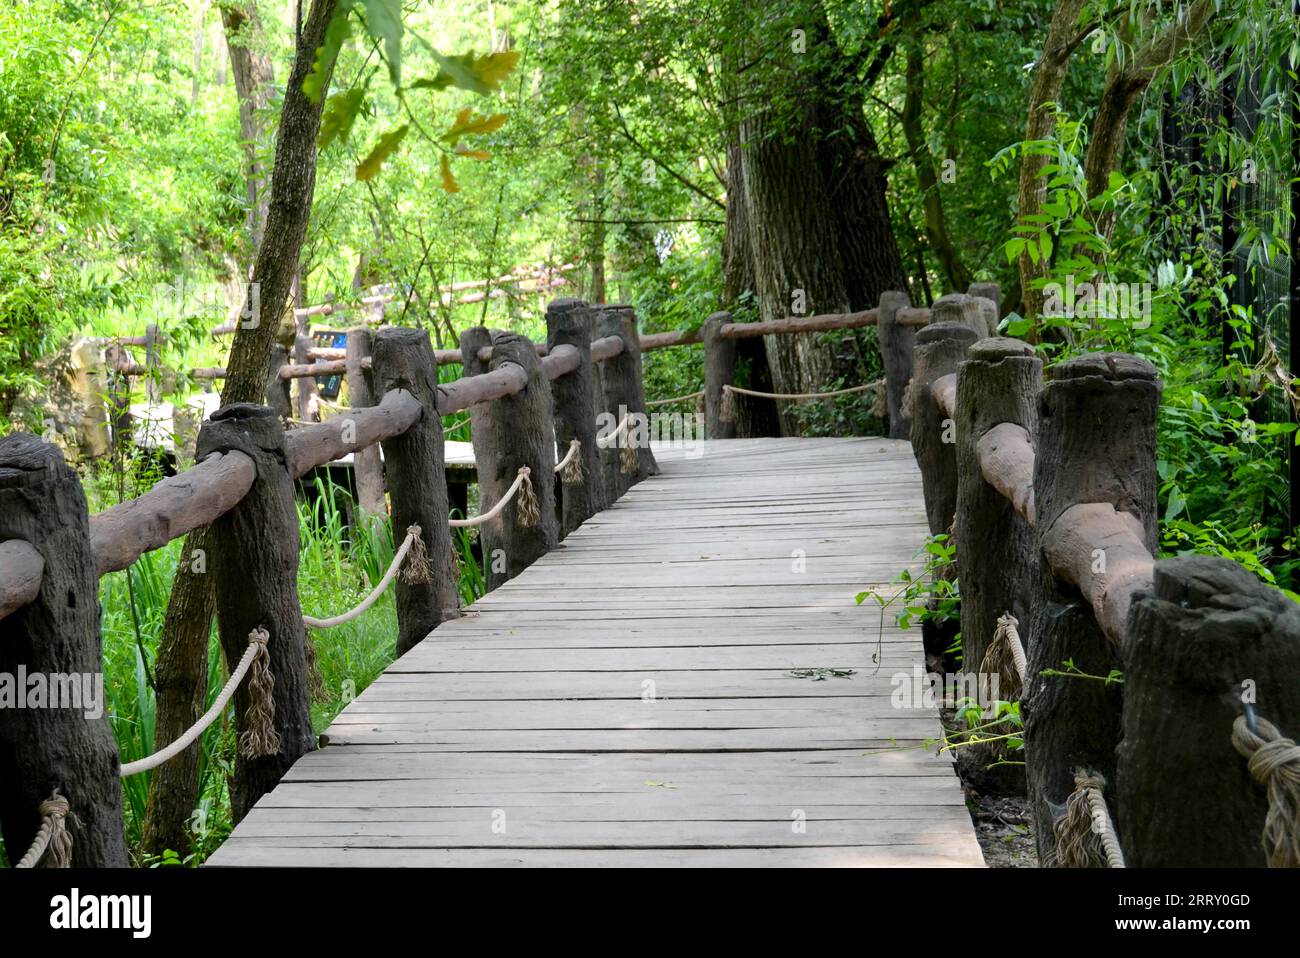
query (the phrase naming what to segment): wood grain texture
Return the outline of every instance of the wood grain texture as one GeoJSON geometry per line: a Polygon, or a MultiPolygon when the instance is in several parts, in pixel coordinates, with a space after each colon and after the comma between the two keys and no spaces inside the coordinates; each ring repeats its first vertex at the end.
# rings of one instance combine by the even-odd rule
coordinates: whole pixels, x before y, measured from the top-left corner
{"type": "Polygon", "coordinates": [[[27,541],[15,539],[0,543],[0,620],[33,601],[39,593],[44,566],[44,561],[39,551],[27,541]]]}
{"type": "Polygon", "coordinates": [[[855,605],[858,590],[884,587],[904,566],[915,570],[926,527],[915,464],[906,444],[888,439],[736,439],[688,448],[654,446],[662,470],[569,534],[566,541],[396,662],[338,716],[326,733],[327,747],[304,758],[235,830],[210,865],[590,867],[811,866],[980,866],[982,859],[951,762],[919,746],[940,733],[935,709],[896,707],[894,675],[923,667],[920,637],[855,605]],[[854,670],[843,677],[798,677],[797,669],[854,670]],[[788,477],[797,467],[801,482],[793,494],[788,477]]]}

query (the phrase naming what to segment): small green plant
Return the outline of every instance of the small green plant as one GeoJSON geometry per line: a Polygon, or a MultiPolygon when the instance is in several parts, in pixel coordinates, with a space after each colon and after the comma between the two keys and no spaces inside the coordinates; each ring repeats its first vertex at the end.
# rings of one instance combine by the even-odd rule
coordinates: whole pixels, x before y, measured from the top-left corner
{"type": "MultiPolygon", "coordinates": [[[[909,629],[914,622],[943,623],[960,620],[960,592],[955,573],[956,543],[948,534],[929,536],[919,555],[925,555],[925,565],[917,576],[908,569],[903,569],[891,583],[902,586],[891,593],[873,590],[860,591],[855,598],[859,607],[869,600],[875,603],[879,611],[878,644],[872,660],[878,665],[883,636],[885,611],[901,602],[901,608],[894,615],[899,628],[909,629]]],[[[957,652],[961,646],[959,632],[950,651],[957,652]]]]}

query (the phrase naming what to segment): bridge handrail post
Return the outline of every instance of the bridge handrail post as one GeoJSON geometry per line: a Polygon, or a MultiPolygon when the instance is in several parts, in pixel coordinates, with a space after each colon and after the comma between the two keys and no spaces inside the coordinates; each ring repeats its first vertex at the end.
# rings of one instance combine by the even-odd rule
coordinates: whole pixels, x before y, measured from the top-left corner
{"type": "Polygon", "coordinates": [[[1250,771],[1252,751],[1276,734],[1296,741],[1300,730],[1300,607],[1237,563],[1219,557],[1183,556],[1155,563],[1153,592],[1138,597],[1130,608],[1126,632],[1122,738],[1117,753],[1115,791],[1121,813],[1119,831],[1127,863],[1132,867],[1295,867],[1298,862],[1285,856],[1285,843],[1270,863],[1261,839],[1270,807],[1266,781],[1286,769],[1265,761],[1250,771]]]}
{"type": "Polygon", "coordinates": [[[636,318],[632,308],[625,306],[593,306],[593,338],[619,336],[625,346],[618,355],[599,364],[597,411],[613,419],[602,432],[608,434],[618,427],[625,415],[631,414],[635,419],[619,436],[617,442],[601,449],[601,460],[607,497],[611,503],[638,482],[660,471],[649,446],[649,422],[645,407],[641,352],[636,318]],[[625,472],[624,446],[630,442],[636,451],[636,467],[625,472]]]}
{"type": "Polygon", "coordinates": [[[395,585],[395,601],[398,620],[397,655],[402,655],[424,639],[440,623],[459,616],[458,581],[450,527],[448,494],[445,476],[445,451],[441,417],[438,411],[437,365],[427,330],[393,327],[380,330],[373,338],[373,377],[380,395],[399,388],[410,392],[423,406],[422,417],[406,431],[382,441],[387,482],[390,491],[394,542],[400,542],[410,528],[417,525],[433,573],[427,577],[400,576],[395,585]]]}
{"type": "MultiPolygon", "coordinates": [[[[297,418],[305,422],[311,421],[311,399],[317,392],[316,378],[312,376],[303,376],[296,379],[297,418]]],[[[312,342],[310,336],[300,332],[295,337],[293,356],[293,360],[296,365],[310,365],[313,361],[311,356],[312,342]]]]}
{"type": "Polygon", "coordinates": [[[990,338],[974,342],[958,369],[955,419],[957,486],[954,533],[957,544],[957,566],[962,595],[961,614],[963,662],[968,673],[979,671],[999,617],[1009,611],[1021,624],[1020,635],[1027,644],[1031,639],[1025,585],[1035,573],[1032,526],[983,475],[979,453],[980,442],[993,427],[1007,422],[1023,428],[1032,439],[1036,431],[1038,395],[1042,387],[1042,363],[1030,345],[1016,339],[990,338]]]}
{"type": "Polygon", "coordinates": [[[32,677],[43,676],[47,690],[44,707],[0,707],[0,826],[12,865],[31,844],[42,822],[37,808],[57,790],[70,802],[72,815],[65,820],[73,839],[72,864],[78,867],[125,867],[129,864],[124,835],[118,750],[106,715],[102,681],[102,654],[96,561],[90,545],[87,505],[80,481],[56,447],[30,434],[16,433],[0,439],[0,539],[25,541],[40,554],[43,564],[37,596],[0,620],[0,672],[15,682],[13,693],[27,697],[32,677]],[[94,694],[95,679],[99,679],[98,702],[84,700],[50,707],[56,687],[94,694]],[[19,683],[19,672],[25,672],[30,681],[19,683]]]}
{"type": "Polygon", "coordinates": [[[909,439],[911,426],[909,411],[904,408],[903,400],[909,380],[913,377],[916,327],[899,324],[897,318],[899,310],[910,306],[910,299],[905,292],[887,291],[881,294],[877,315],[877,335],[884,373],[888,422],[888,437],[896,439],[909,439]]]}
{"type": "Polygon", "coordinates": [[[563,457],[574,440],[579,442],[578,460],[582,478],[577,482],[561,482],[558,487],[560,503],[560,538],[566,536],[593,515],[608,506],[597,444],[595,389],[598,373],[591,360],[592,312],[582,300],[562,298],[551,302],[546,308],[547,350],[554,351],[559,345],[572,345],[580,353],[580,363],[577,369],[552,381],[550,385],[554,409],[553,416],[557,455],[563,457]]]}
{"type": "Polygon", "coordinates": [[[968,349],[977,339],[975,331],[965,324],[956,322],[936,322],[921,328],[917,333],[914,354],[914,367],[909,393],[910,441],[920,470],[929,529],[932,536],[949,533],[955,513],[957,481],[955,443],[955,423],[938,405],[931,393],[931,388],[938,379],[956,372],[968,349]]]}
{"type": "Polygon", "coordinates": [[[503,563],[489,554],[489,581],[493,589],[524,571],[531,564],[558,545],[559,533],[555,495],[556,452],[550,384],[533,343],[514,333],[495,331],[491,332],[492,370],[509,365],[523,369],[528,380],[524,389],[492,401],[492,439],[496,481],[503,487],[512,483],[524,467],[528,469],[534,504],[527,503],[525,496],[518,495],[503,514],[497,531],[503,563]]]}
{"type": "MultiPolygon", "coordinates": [[[[488,512],[500,499],[505,490],[514,479],[513,475],[506,477],[504,483],[499,481],[496,464],[497,454],[494,436],[493,418],[496,402],[477,402],[468,408],[479,496],[479,514],[488,512]]],[[[488,373],[490,364],[479,356],[480,349],[491,346],[491,333],[485,326],[475,326],[462,331],[459,337],[459,345],[462,356],[462,379],[488,373]]],[[[502,520],[497,518],[477,526],[479,548],[484,561],[492,562],[491,558],[501,547],[502,520]]],[[[496,588],[489,576],[488,589],[496,588]]]]}
{"type": "Polygon", "coordinates": [[[737,357],[737,341],[733,338],[725,338],[720,335],[723,326],[731,322],[731,313],[724,311],[711,314],[701,328],[701,336],[704,346],[704,383],[705,439],[729,439],[735,437],[736,431],[734,411],[725,400],[724,387],[733,384],[737,357]]]}
{"type": "MultiPolygon", "coordinates": [[[[1082,767],[1105,778],[1113,800],[1115,749],[1120,737],[1122,687],[1116,683],[1062,676],[1067,659],[1084,674],[1104,677],[1123,666],[1118,645],[1106,636],[1092,605],[1080,598],[1080,589],[1058,578],[1045,551],[1058,538],[1056,526],[1069,524],[1077,552],[1107,539],[1075,525],[1078,512],[1063,516],[1070,508],[1095,503],[1130,525],[1143,541],[1133,548],[1156,552],[1156,417],[1161,388],[1154,367],[1143,358],[1121,354],[1087,354],[1058,364],[1039,395],[1037,443],[1034,471],[1034,553],[1045,556],[1026,592],[1031,614],[1027,685],[1022,699],[1027,747],[1027,773],[1040,861],[1050,862],[1055,849],[1053,806],[1060,806],[1075,788],[1075,772],[1082,767]]],[[[1108,558],[1115,566],[1131,562],[1118,545],[1091,549],[1091,555],[1078,555],[1072,565],[1104,574],[1108,558]]],[[[1127,811],[1111,802],[1112,811],[1121,822],[1127,811]]]]}
{"type": "MultiPolygon", "coordinates": [[[[240,747],[230,790],[233,821],[240,821],[260,797],[273,789],[296,760],[317,746],[310,716],[308,642],[298,595],[299,531],[292,478],[286,465],[284,426],[269,407],[238,403],[222,407],[201,426],[195,458],[237,450],[254,460],[256,479],[242,499],[210,525],[212,552],[207,564],[214,579],[220,640],[228,662],[237,663],[247,650],[250,634],[262,628],[270,635],[267,647],[274,705],[273,736],[252,756],[240,747]]],[[[249,731],[248,716],[257,691],[245,681],[235,695],[239,732],[249,731]]]]}
{"type": "MultiPolygon", "coordinates": [[[[377,399],[373,382],[373,371],[365,368],[364,361],[372,355],[371,332],[367,327],[355,327],[347,331],[345,380],[348,388],[349,404],[352,408],[366,408],[376,405],[377,399]]],[[[364,515],[383,516],[386,511],[384,473],[379,448],[370,445],[353,454],[353,468],[358,507],[364,515]]]]}

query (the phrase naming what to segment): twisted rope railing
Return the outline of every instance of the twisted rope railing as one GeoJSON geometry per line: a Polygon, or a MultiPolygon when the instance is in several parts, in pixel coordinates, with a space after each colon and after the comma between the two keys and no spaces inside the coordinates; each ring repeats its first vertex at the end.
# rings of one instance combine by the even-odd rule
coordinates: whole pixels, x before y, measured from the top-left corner
{"type": "Polygon", "coordinates": [[[254,630],[249,636],[249,645],[214,702],[204,715],[172,743],[152,755],[121,766],[120,777],[127,777],[156,768],[180,754],[200,737],[224,711],[239,686],[258,658],[267,654],[268,633],[264,630],[254,630]]]}
{"type": "Polygon", "coordinates": [[[432,570],[422,536],[422,529],[418,524],[408,527],[406,537],[396,552],[390,565],[381,580],[365,598],[351,610],[329,618],[318,618],[303,614],[303,621],[309,627],[319,629],[329,628],[344,624],[358,617],[369,609],[389,587],[395,578],[404,560],[410,555],[411,561],[403,572],[403,580],[411,584],[417,584],[432,581],[432,570]]]}
{"type": "Polygon", "coordinates": [[[1000,686],[1008,700],[1019,695],[1023,689],[1028,669],[1026,655],[1018,629],[1018,620],[1008,612],[998,618],[994,634],[980,667],[980,672],[984,674],[996,674],[999,678],[1000,686]]]}
{"type": "Polygon", "coordinates": [[[702,389],[694,392],[673,398],[648,401],[644,404],[647,407],[652,407],[672,404],[700,398],[705,395],[705,391],[702,389]]]}
{"type": "Polygon", "coordinates": [[[66,820],[70,813],[70,803],[56,789],[50,798],[41,802],[37,808],[42,821],[31,846],[14,867],[27,869],[34,868],[48,850],[49,856],[49,867],[66,868],[71,867],[73,840],[66,827],[66,820]]]}
{"type": "Polygon", "coordinates": [[[723,391],[720,418],[728,422],[734,418],[735,406],[734,395],[740,395],[777,400],[801,401],[805,400],[824,399],[870,391],[876,391],[877,395],[872,405],[871,414],[879,416],[887,412],[884,402],[885,395],[884,380],[876,380],[869,383],[847,388],[820,392],[788,393],[766,392],[725,384],[721,387],[723,391]]]}
{"type": "Polygon", "coordinates": [[[519,523],[525,527],[532,527],[539,521],[540,515],[536,497],[532,488],[530,476],[531,470],[527,465],[519,468],[515,480],[506,492],[489,511],[469,519],[452,519],[448,521],[452,528],[472,528],[494,519],[500,515],[508,503],[518,494],[520,499],[517,510],[519,523]]]}
{"type": "Polygon", "coordinates": [[[631,442],[627,442],[619,446],[619,440],[626,432],[629,426],[638,414],[629,412],[612,432],[605,436],[597,438],[597,447],[603,449],[617,446],[620,450],[620,468],[623,473],[634,473],[638,465],[638,453],[637,446],[631,442]]]}

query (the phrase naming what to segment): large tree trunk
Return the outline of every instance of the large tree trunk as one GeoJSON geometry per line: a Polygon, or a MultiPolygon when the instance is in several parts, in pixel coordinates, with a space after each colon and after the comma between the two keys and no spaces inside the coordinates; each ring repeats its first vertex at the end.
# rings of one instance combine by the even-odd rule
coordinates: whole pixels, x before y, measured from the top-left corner
{"type": "MultiPolygon", "coordinates": [[[[301,90],[338,0],[315,0],[304,22],[295,61],[284,95],[263,233],[246,302],[227,367],[222,403],[264,402],[280,316],[289,295],[305,235],[314,191],[318,135],[324,99],[314,104],[301,90]],[[251,307],[260,301],[260,311],[251,307]]],[[[169,601],[159,653],[158,742],[171,742],[201,713],[207,678],[206,656],[215,601],[205,565],[192,560],[205,546],[205,530],[198,530],[187,537],[169,601]]],[[[189,846],[186,824],[197,800],[198,744],[181,756],[152,773],[149,816],[145,828],[146,850],[157,854],[169,847],[181,853],[189,846]]]]}
{"type": "MultiPolygon", "coordinates": [[[[830,313],[871,308],[885,290],[907,288],[886,202],[884,165],[855,91],[856,81],[847,62],[834,47],[828,24],[818,6],[819,21],[807,28],[807,52],[789,60],[784,94],[789,110],[772,106],[770,91],[750,89],[751,110],[740,122],[740,157],[760,319],[779,319],[794,314],[830,313]]],[[[839,355],[816,334],[766,336],[766,349],[774,387],[777,392],[816,391],[839,377],[855,376],[858,349],[839,355]]],[[[790,403],[783,403],[780,412],[783,433],[795,432],[799,424],[790,403]]]]}
{"type": "MultiPolygon", "coordinates": [[[[740,320],[753,300],[755,284],[754,265],[743,177],[743,161],[739,142],[733,138],[727,149],[726,217],[723,245],[723,285],[722,308],[731,311],[735,319],[740,320]]],[[[737,437],[780,436],[779,412],[775,400],[744,397],[734,411],[737,437]]],[[[773,391],[763,340],[755,337],[735,341],[738,366],[737,384],[759,391],[773,391]]]]}

